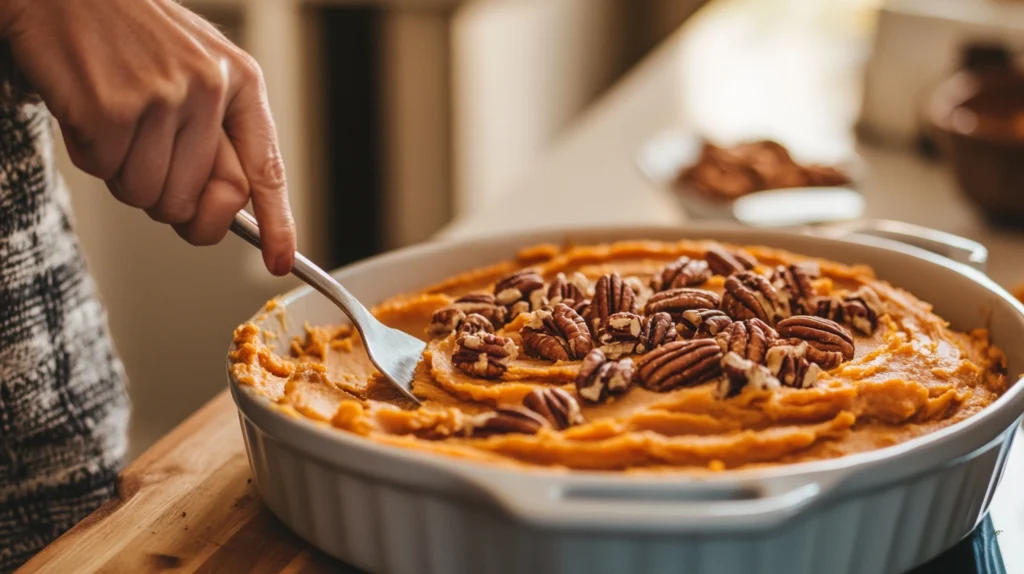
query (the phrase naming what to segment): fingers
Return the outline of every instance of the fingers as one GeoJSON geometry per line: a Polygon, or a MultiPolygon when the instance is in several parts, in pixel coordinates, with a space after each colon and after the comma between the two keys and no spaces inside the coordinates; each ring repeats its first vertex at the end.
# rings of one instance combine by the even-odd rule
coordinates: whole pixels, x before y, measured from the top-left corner
{"type": "Polygon", "coordinates": [[[200,207],[200,197],[211,175],[223,131],[222,127],[223,107],[227,86],[226,67],[222,64],[217,71],[208,72],[210,77],[201,76],[193,80],[188,101],[182,111],[186,115],[174,141],[170,167],[158,203],[147,211],[151,218],[164,223],[183,224],[192,220],[200,207]]]}
{"type": "Polygon", "coordinates": [[[249,188],[247,179],[232,143],[223,131],[215,141],[218,145],[212,170],[199,199],[196,215],[187,223],[174,226],[175,231],[183,238],[194,245],[212,245],[220,242],[227,232],[232,221],[234,214],[245,207],[249,200],[249,188]]]}
{"type": "Polygon", "coordinates": [[[176,132],[178,128],[177,111],[167,106],[155,105],[149,108],[139,123],[133,142],[117,175],[106,183],[108,187],[118,201],[134,207],[148,209],[154,206],[160,198],[171,162],[172,148],[176,132]]]}
{"type": "Polygon", "coordinates": [[[283,163],[279,149],[276,130],[270,112],[261,76],[255,64],[251,64],[240,71],[242,80],[226,110],[224,126],[234,146],[249,183],[255,217],[259,221],[264,261],[268,269],[275,275],[286,275],[292,268],[296,243],[295,228],[290,208],[283,163]]]}

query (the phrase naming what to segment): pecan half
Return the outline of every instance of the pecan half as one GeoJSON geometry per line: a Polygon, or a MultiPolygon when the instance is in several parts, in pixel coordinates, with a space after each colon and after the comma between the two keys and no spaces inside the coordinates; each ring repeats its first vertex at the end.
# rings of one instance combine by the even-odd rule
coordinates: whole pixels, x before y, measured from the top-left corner
{"type": "Polygon", "coordinates": [[[720,365],[722,354],[720,347],[714,340],[702,339],[688,341],[678,341],[666,344],[653,350],[642,357],[637,366],[639,380],[649,389],[656,391],[667,391],[683,386],[693,386],[720,375],[721,371],[720,365]]]}
{"type": "Polygon", "coordinates": [[[591,324],[598,326],[614,313],[625,312],[636,313],[636,295],[631,287],[623,281],[619,273],[605,274],[596,281],[591,307],[591,324]]]}
{"type": "Polygon", "coordinates": [[[563,430],[567,428],[584,422],[580,407],[576,399],[569,393],[562,389],[555,387],[536,388],[526,395],[523,401],[523,406],[543,416],[555,430],[563,430]]]}
{"type": "Polygon", "coordinates": [[[759,363],[763,363],[768,350],[779,336],[777,331],[762,321],[755,318],[732,323],[717,335],[716,339],[724,354],[735,353],[744,359],[759,363]]]}
{"type": "Polygon", "coordinates": [[[457,330],[460,335],[465,334],[472,335],[482,333],[494,333],[494,328],[491,322],[485,317],[476,313],[471,313],[463,319],[457,330]]]}
{"type": "MultiPolygon", "coordinates": [[[[843,327],[834,321],[816,316],[799,315],[782,320],[777,324],[776,328],[781,337],[799,339],[807,342],[809,346],[820,351],[839,353],[841,358],[839,362],[851,360],[854,356],[855,348],[853,336],[843,327]]],[[[832,368],[838,365],[822,366],[826,368],[832,368]]]]}
{"type": "Polygon", "coordinates": [[[593,347],[593,340],[584,320],[573,309],[562,303],[558,303],[550,310],[542,309],[535,312],[533,318],[524,327],[521,332],[524,349],[527,355],[556,361],[575,360],[585,356],[593,347]]]}
{"type": "Polygon", "coordinates": [[[725,282],[725,290],[721,303],[721,309],[735,320],[757,318],[769,324],[773,324],[791,314],[788,301],[784,299],[766,278],[753,272],[743,271],[727,278],[725,282]]]}
{"type": "Polygon", "coordinates": [[[452,303],[434,312],[427,332],[433,337],[445,337],[458,328],[468,315],[473,314],[480,315],[490,321],[494,329],[500,328],[504,324],[506,316],[506,309],[496,304],[493,296],[486,293],[470,293],[457,299],[452,303]]]}
{"type": "Polygon", "coordinates": [[[674,341],[678,339],[678,334],[674,324],[670,315],[663,312],[659,312],[644,318],[641,328],[639,352],[648,351],[674,341]]]}
{"type": "Polygon", "coordinates": [[[799,264],[781,265],[777,267],[771,279],[773,286],[782,294],[788,298],[792,311],[802,313],[810,314],[814,313],[815,293],[810,279],[820,277],[820,271],[816,263],[807,262],[799,264]]]}
{"type": "Polygon", "coordinates": [[[708,263],[702,260],[695,260],[688,257],[682,256],[664,267],[650,279],[650,286],[655,292],[673,288],[700,286],[712,276],[708,263]]]}
{"type": "Polygon", "coordinates": [[[811,307],[810,314],[841,323],[844,319],[843,306],[843,302],[841,298],[834,296],[823,296],[815,299],[811,307]]]}
{"type": "Polygon", "coordinates": [[[672,317],[674,321],[681,322],[684,311],[719,307],[720,297],[715,292],[694,288],[675,288],[653,294],[649,299],[645,307],[645,313],[650,315],[661,312],[666,312],[672,317]]]}
{"type": "Polygon", "coordinates": [[[806,342],[801,342],[797,345],[778,345],[770,348],[766,356],[766,362],[769,372],[773,375],[785,386],[801,388],[807,388],[815,384],[821,372],[821,368],[809,359],[807,355],[810,348],[806,342]]]}
{"type": "Polygon", "coordinates": [[[547,288],[547,297],[549,304],[553,304],[569,300],[576,301],[582,301],[586,299],[589,283],[585,276],[578,272],[574,274],[571,280],[563,273],[559,272],[547,288]]]}
{"type": "Polygon", "coordinates": [[[845,296],[843,302],[843,311],[844,319],[860,333],[866,335],[872,334],[878,325],[878,318],[883,312],[883,306],[876,292],[868,286],[861,286],[858,290],[845,296]]]}
{"type": "Polygon", "coordinates": [[[635,369],[634,364],[630,359],[623,359],[616,361],[610,361],[600,349],[594,349],[584,359],[578,372],[575,382],[578,395],[584,400],[591,403],[598,403],[610,397],[620,395],[626,392],[632,383],[635,369]]]}
{"type": "Polygon", "coordinates": [[[499,378],[507,369],[508,363],[516,358],[518,350],[514,341],[510,338],[484,333],[462,334],[456,339],[456,350],[452,358],[453,364],[460,370],[469,375],[485,378],[499,378]]]}
{"type": "Polygon", "coordinates": [[[770,371],[766,366],[744,358],[735,352],[727,352],[723,358],[721,365],[724,376],[721,380],[717,389],[716,396],[722,399],[730,398],[739,394],[743,388],[748,387],[758,390],[773,390],[779,388],[780,382],[770,371]]]}
{"type": "Polygon", "coordinates": [[[535,434],[549,424],[548,420],[538,413],[522,406],[514,405],[508,405],[500,407],[494,411],[475,416],[469,423],[467,429],[469,435],[475,437],[484,437],[502,434],[535,434]]]}
{"type": "Polygon", "coordinates": [[[733,251],[728,251],[724,247],[717,245],[713,245],[706,250],[705,257],[711,272],[716,275],[728,276],[746,270],[753,269],[757,264],[757,260],[747,253],[739,250],[733,251]]]}
{"type": "Polygon", "coordinates": [[[640,345],[640,337],[642,330],[643,318],[634,313],[625,312],[611,314],[601,325],[598,339],[601,344],[600,348],[609,358],[616,359],[622,356],[637,352],[640,345]]]}
{"type": "Polygon", "coordinates": [[[687,339],[700,338],[710,338],[715,336],[734,321],[722,311],[715,309],[692,309],[683,312],[677,325],[677,330],[682,337],[687,339]]]}
{"type": "Polygon", "coordinates": [[[495,302],[506,308],[509,322],[519,314],[542,307],[545,303],[544,281],[536,271],[529,269],[525,269],[513,273],[504,277],[495,284],[494,290],[495,302]]]}

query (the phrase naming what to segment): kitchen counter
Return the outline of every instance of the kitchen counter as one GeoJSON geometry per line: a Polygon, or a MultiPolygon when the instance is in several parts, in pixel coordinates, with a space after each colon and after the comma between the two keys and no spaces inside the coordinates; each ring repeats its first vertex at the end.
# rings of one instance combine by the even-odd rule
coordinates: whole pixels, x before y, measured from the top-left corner
{"type": "MultiPolygon", "coordinates": [[[[187,572],[340,572],[350,570],[308,546],[280,524],[262,504],[252,484],[236,410],[225,391],[131,464],[122,475],[119,495],[51,545],[26,565],[23,571],[95,571],[132,572],[171,569],[187,572]]],[[[580,223],[603,224],[685,224],[687,218],[667,194],[643,178],[633,162],[638,150],[651,135],[687,124],[682,95],[687,85],[680,80],[680,62],[686,60],[689,26],[684,26],[589,110],[548,152],[544,160],[517,189],[482,210],[455,221],[443,235],[464,236],[515,228],[580,223]]],[[[1024,280],[1019,254],[1024,252],[1024,235],[987,228],[957,193],[943,170],[914,156],[910,151],[857,147],[869,170],[863,189],[868,201],[868,216],[882,216],[935,227],[984,242],[991,251],[990,275],[1005,285],[1024,280]]],[[[1024,572],[1024,548],[1005,542],[1024,540],[1024,497],[1016,485],[1024,484],[1024,439],[1018,438],[992,507],[992,519],[1000,537],[1006,572],[1024,572]]],[[[838,147],[855,146],[836,130],[838,147]]]]}

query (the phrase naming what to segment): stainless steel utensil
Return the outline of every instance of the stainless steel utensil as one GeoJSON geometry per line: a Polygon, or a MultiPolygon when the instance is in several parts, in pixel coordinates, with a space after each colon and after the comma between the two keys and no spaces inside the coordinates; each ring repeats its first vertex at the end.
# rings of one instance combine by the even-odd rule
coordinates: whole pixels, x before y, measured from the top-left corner
{"type": "MultiPolygon", "coordinates": [[[[410,392],[415,369],[421,358],[426,346],[425,342],[401,331],[386,326],[376,319],[363,304],[327,273],[297,251],[291,273],[324,295],[347,315],[358,330],[369,358],[374,365],[396,389],[418,405],[420,401],[410,392]]],[[[258,224],[253,216],[243,210],[236,214],[230,228],[232,232],[257,248],[261,248],[258,224]]]]}

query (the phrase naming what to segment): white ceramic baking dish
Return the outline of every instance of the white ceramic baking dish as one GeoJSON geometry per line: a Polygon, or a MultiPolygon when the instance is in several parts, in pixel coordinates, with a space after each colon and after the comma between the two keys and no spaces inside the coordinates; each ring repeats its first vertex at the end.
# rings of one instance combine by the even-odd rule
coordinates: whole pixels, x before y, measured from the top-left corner
{"type": "MultiPolygon", "coordinates": [[[[228,384],[236,401],[255,482],[268,507],[295,532],[330,555],[370,572],[410,574],[548,573],[613,574],[629,573],[794,574],[903,572],[939,554],[969,533],[986,513],[1024,408],[1024,384],[1017,384],[983,412],[956,425],[892,447],[856,455],[762,470],[733,471],[698,480],[687,476],[629,477],[608,473],[506,470],[403,449],[387,448],[325,426],[281,415],[259,396],[233,381],[228,384]]],[[[715,227],[551,230],[426,244],[386,254],[336,271],[335,276],[367,304],[432,283],[463,270],[510,258],[518,248],[542,242],[592,243],[622,239],[709,238],[732,243],[768,245],[843,262],[870,264],[881,277],[929,302],[958,329],[989,327],[994,341],[1006,351],[1012,378],[1024,373],[1024,307],[975,268],[906,244],[830,229],[813,234],[715,227]]],[[[325,324],[344,320],[340,312],[312,290],[304,287],[282,297],[285,321],[273,315],[263,321],[263,329],[282,332],[281,345],[302,331],[303,322],[325,324]]],[[[966,241],[942,236],[917,242],[942,247],[949,256],[981,266],[985,251],[966,241]]]]}

